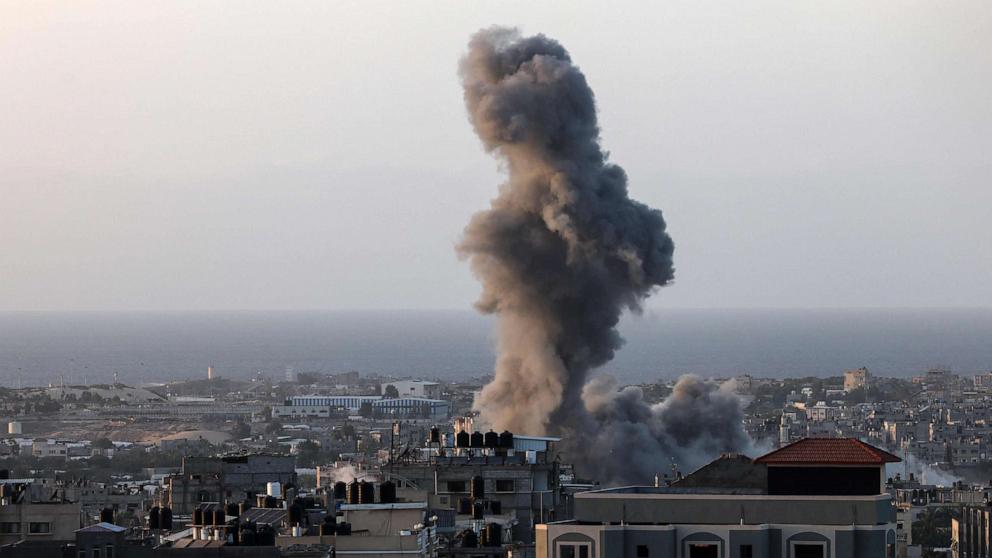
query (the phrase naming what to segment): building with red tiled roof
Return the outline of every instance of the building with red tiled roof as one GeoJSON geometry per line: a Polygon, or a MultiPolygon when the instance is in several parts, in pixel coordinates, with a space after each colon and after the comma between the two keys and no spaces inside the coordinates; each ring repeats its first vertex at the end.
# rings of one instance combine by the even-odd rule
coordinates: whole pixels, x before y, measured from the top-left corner
{"type": "Polygon", "coordinates": [[[539,558],[568,558],[628,556],[700,558],[737,557],[766,558],[888,558],[896,556],[897,534],[896,515],[891,496],[884,490],[885,465],[901,460],[896,456],[856,439],[804,439],[754,460],[739,454],[726,454],[670,485],[614,487],[575,494],[572,519],[536,525],[536,553],[539,558]]]}
{"type": "Polygon", "coordinates": [[[899,457],[881,449],[853,438],[804,438],[754,460],[756,464],[765,465],[768,470],[768,494],[866,495],[883,493],[885,489],[885,467],[887,463],[896,463],[902,461],[899,457]]]}
{"type": "Polygon", "coordinates": [[[901,458],[890,453],[854,438],[805,438],[792,443],[756,459],[755,462],[770,465],[795,465],[799,464],[810,465],[878,465],[901,462],[901,458]]]}

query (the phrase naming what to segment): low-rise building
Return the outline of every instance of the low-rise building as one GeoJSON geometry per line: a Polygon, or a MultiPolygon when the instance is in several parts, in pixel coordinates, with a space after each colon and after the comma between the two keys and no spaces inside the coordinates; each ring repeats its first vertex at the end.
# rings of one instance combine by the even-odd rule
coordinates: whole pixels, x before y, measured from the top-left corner
{"type": "Polygon", "coordinates": [[[536,548],[537,558],[648,557],[713,558],[894,558],[896,542],[895,511],[889,494],[885,493],[884,465],[900,458],[853,439],[803,439],[753,461],[737,459],[727,466],[741,469],[727,473],[725,467],[708,468],[703,477],[664,487],[622,487],[576,494],[574,501],[574,520],[537,525],[536,548]]]}
{"type": "Polygon", "coordinates": [[[385,382],[382,384],[381,395],[387,395],[387,387],[391,385],[397,390],[399,398],[440,399],[442,394],[441,385],[437,382],[417,380],[396,380],[398,381],[385,382]]]}

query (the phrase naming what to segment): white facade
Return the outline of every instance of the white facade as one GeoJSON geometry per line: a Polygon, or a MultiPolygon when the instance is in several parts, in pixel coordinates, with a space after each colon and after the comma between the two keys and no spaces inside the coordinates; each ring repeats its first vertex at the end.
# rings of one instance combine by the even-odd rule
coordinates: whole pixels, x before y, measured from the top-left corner
{"type": "Polygon", "coordinates": [[[382,384],[381,388],[381,392],[384,396],[387,385],[392,385],[397,389],[400,398],[416,398],[439,399],[441,395],[441,386],[436,382],[413,380],[401,380],[382,384]]]}
{"type": "Polygon", "coordinates": [[[403,397],[395,399],[387,399],[380,396],[295,396],[288,401],[288,405],[276,406],[272,408],[273,417],[313,417],[318,418],[329,417],[332,409],[339,408],[344,409],[350,413],[359,413],[364,405],[370,405],[375,414],[387,416],[435,418],[446,418],[450,411],[450,405],[447,401],[425,398],[403,397]]]}

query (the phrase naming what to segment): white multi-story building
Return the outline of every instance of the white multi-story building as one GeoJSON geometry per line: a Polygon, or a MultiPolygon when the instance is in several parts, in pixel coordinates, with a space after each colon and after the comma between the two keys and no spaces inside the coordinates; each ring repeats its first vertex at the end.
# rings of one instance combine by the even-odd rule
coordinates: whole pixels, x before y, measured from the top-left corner
{"type": "Polygon", "coordinates": [[[382,384],[382,395],[386,395],[387,386],[391,385],[395,387],[400,397],[424,398],[429,399],[440,399],[441,395],[441,388],[440,384],[436,382],[416,380],[400,380],[382,384]]]}
{"type": "Polygon", "coordinates": [[[329,417],[334,409],[342,409],[351,414],[360,414],[365,406],[375,415],[386,416],[421,418],[446,418],[450,412],[450,404],[446,401],[435,399],[411,397],[387,398],[380,396],[326,396],[313,395],[309,396],[296,396],[287,401],[285,405],[272,407],[273,418],[320,418],[329,417]]]}

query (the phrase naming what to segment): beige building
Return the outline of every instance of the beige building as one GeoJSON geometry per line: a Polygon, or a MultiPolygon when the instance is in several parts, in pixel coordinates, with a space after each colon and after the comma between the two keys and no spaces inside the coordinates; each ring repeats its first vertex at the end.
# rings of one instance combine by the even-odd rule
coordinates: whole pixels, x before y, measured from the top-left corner
{"type": "Polygon", "coordinates": [[[867,387],[869,380],[869,373],[867,368],[863,367],[855,370],[844,371],[844,391],[850,392],[863,387],[867,387]]]}

